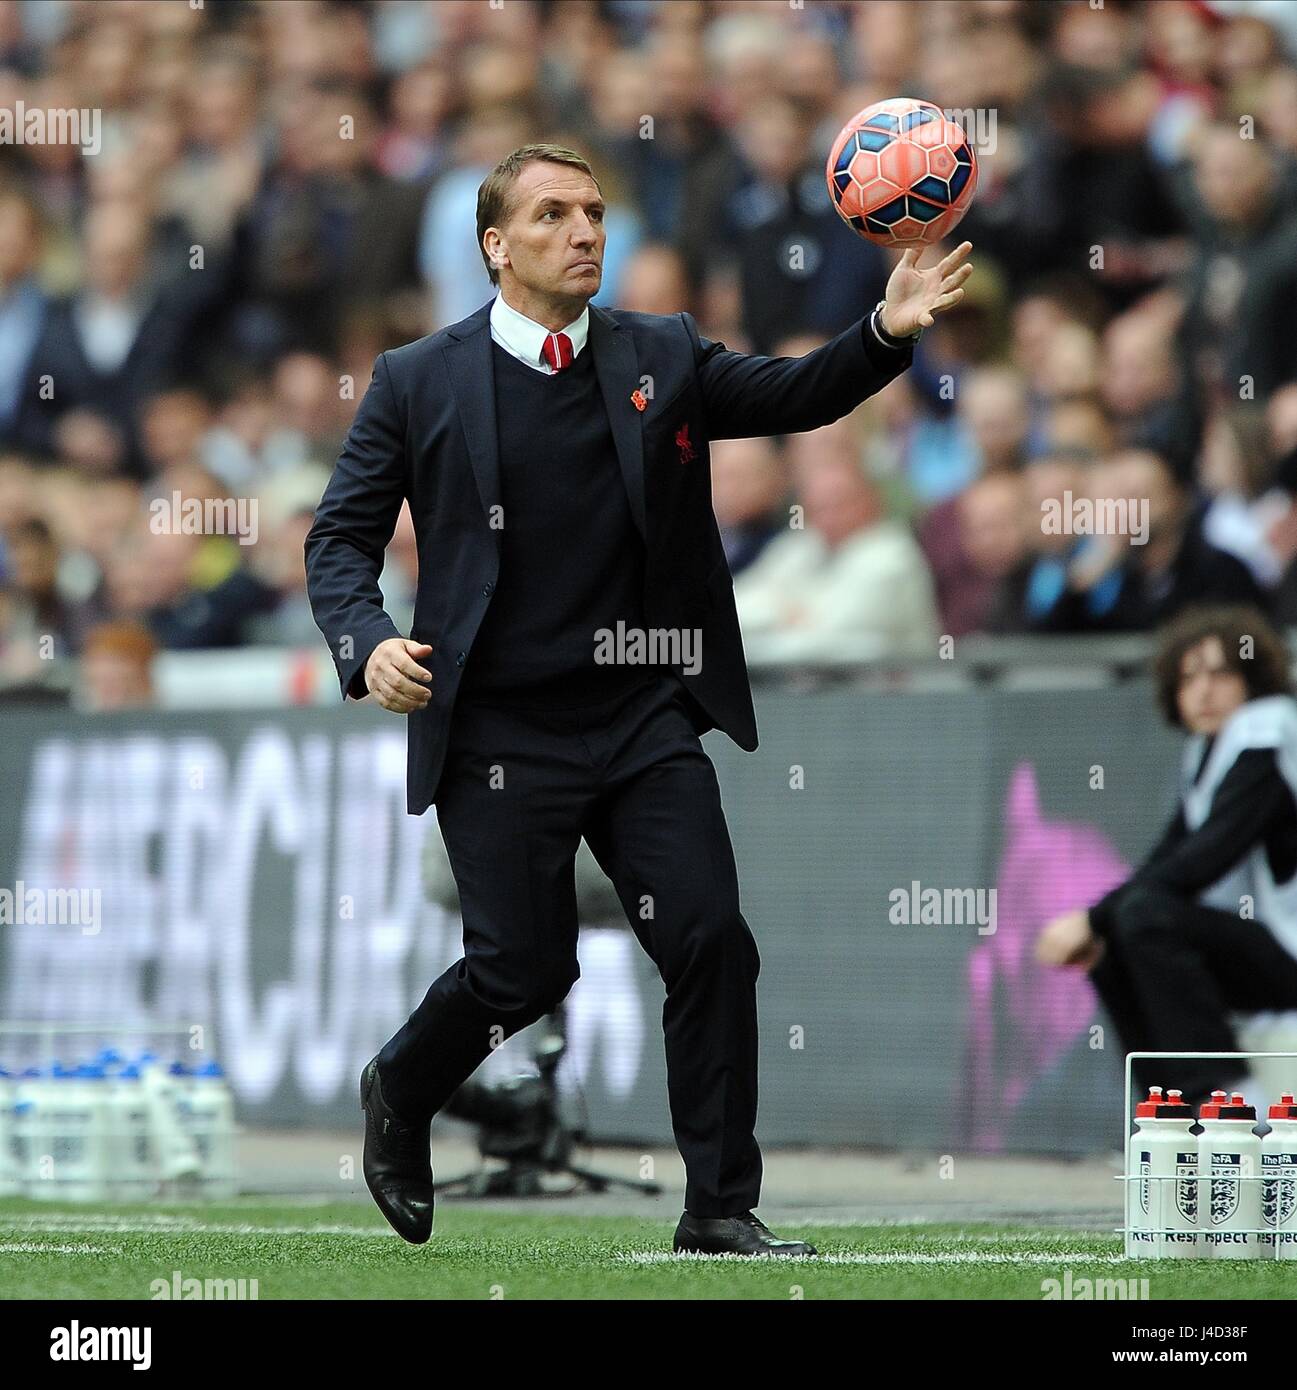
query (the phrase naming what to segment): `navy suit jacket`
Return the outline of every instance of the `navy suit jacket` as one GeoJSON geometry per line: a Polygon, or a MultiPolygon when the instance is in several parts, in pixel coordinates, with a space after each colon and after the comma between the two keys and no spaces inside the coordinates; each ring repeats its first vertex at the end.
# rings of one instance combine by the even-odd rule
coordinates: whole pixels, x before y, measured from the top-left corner
{"type": "MultiPolygon", "coordinates": [[[[378,643],[401,634],[383,608],[378,581],[403,500],[410,500],[420,568],[411,638],[430,645],[431,701],[408,715],[408,813],[421,814],[436,798],[456,691],[499,576],[501,505],[489,301],[467,318],[407,345],[380,354],[305,542],[308,593],[315,618],[332,651],[344,697],[365,695],[364,666],[378,643]]],[[[711,503],[709,440],[800,433],[839,419],[910,365],[913,349],[883,347],[863,319],[803,358],[748,356],[701,337],[691,314],[657,315],[591,306],[588,339],[633,517],[646,547],[644,611],[648,628],[701,630],[701,669],[694,675],[677,666],[675,671],[706,717],[699,731],[718,727],[748,752],[758,746],[756,724],[729,569],[711,503]],[[631,397],[638,389],[646,402],[641,411],[631,397]]]]}

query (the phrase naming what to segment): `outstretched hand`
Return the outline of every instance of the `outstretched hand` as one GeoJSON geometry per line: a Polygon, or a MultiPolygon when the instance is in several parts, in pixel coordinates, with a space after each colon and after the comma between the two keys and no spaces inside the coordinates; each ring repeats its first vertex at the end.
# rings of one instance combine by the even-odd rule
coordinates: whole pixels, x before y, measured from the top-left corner
{"type": "Polygon", "coordinates": [[[905,251],[889,277],[885,293],[886,304],[882,318],[882,328],[897,338],[910,336],[934,323],[934,315],[955,305],[964,297],[962,286],[972,272],[972,264],[965,262],[973,243],[964,241],[934,266],[922,270],[916,265],[924,247],[911,247],[905,251]]]}

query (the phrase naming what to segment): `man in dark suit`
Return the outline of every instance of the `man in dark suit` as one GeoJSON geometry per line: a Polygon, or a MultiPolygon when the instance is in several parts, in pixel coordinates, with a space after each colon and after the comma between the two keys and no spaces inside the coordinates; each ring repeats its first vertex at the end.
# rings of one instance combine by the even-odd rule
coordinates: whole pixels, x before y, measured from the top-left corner
{"type": "Polygon", "coordinates": [[[753,1255],[815,1253],[805,1242],[777,1240],[755,1216],[763,1164],[756,1140],[758,948],[740,910],[736,869],[714,770],[698,735],[716,726],[749,751],[758,741],[731,581],[710,499],[708,441],[809,430],[839,418],[911,364],[913,338],[962,295],[968,242],[927,271],[905,253],[877,310],[802,359],[746,356],[700,337],[689,313],[662,316],[590,307],[601,280],[604,202],[587,162],[565,148],[533,144],[508,155],[480,187],[477,242],[500,294],[462,322],[380,356],[305,544],[309,597],[338,669],[343,692],[409,716],[408,812],[418,815],[434,802],[461,899],[465,950],[361,1075],[366,1183],[390,1224],[413,1244],[432,1234],[431,1119],[496,1044],[554,1009],[579,977],[573,863],[582,836],[616,889],[633,931],[662,974],[669,1105],[688,1180],[675,1249],[753,1255]],[[420,573],[412,633],[403,638],[383,609],[377,580],[402,502],[408,498],[417,535],[420,573]]]}

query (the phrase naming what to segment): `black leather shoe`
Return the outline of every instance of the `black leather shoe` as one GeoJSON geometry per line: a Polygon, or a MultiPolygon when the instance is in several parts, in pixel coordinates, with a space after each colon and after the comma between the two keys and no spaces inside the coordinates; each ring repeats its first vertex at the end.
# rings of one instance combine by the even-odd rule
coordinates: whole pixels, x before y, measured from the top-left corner
{"type": "Polygon", "coordinates": [[[433,1176],[430,1159],[430,1122],[420,1125],[403,1120],[384,1103],[376,1057],[362,1071],[360,1089],[361,1103],[366,1119],[363,1165],[364,1178],[375,1202],[391,1226],[406,1241],[416,1244],[426,1243],[432,1233],[434,1206],[433,1176]]]}
{"type": "Polygon", "coordinates": [[[673,1245],[673,1251],[712,1254],[732,1254],[744,1256],[804,1257],[817,1255],[816,1249],[805,1241],[779,1239],[750,1211],[723,1218],[695,1217],[685,1210],[676,1230],[673,1245]]]}

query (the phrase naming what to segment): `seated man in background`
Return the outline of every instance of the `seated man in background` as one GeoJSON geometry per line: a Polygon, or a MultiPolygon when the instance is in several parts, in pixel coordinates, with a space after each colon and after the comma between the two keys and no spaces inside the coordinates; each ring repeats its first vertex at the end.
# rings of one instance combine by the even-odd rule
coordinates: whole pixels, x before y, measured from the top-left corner
{"type": "Polygon", "coordinates": [[[782,457],[772,439],[758,437],[714,441],[710,460],[713,506],[731,575],[736,576],[756,560],[767,544],[786,526],[787,471],[782,457]]]}
{"type": "Polygon", "coordinates": [[[1003,588],[1024,562],[1028,554],[1023,522],[1025,484],[1021,473],[1001,471],[976,479],[962,492],[930,509],[918,527],[918,539],[932,572],[936,588],[942,633],[956,637],[984,630],[992,618],[1003,588]]]}
{"type": "Polygon", "coordinates": [[[1245,565],[1234,556],[1212,545],[1203,534],[1201,510],[1186,487],[1179,481],[1166,458],[1148,449],[1119,451],[1106,462],[1102,495],[1116,499],[1148,499],[1148,533],[1145,545],[1118,544],[1121,586],[1110,611],[1093,625],[1097,628],[1120,630],[1151,630],[1193,603],[1244,604],[1264,609],[1268,601],[1245,565]]]}
{"type": "Polygon", "coordinates": [[[789,440],[796,501],[788,530],[770,541],[759,558],[735,582],[735,599],[740,625],[750,656],[810,661],[877,650],[890,655],[934,655],[936,650],[937,618],[932,577],[920,548],[905,523],[885,516],[880,490],[866,472],[849,416],[789,440]]]}
{"type": "Polygon", "coordinates": [[[1033,558],[1009,579],[988,625],[993,631],[1088,632],[1151,631],[1192,604],[1245,604],[1264,610],[1269,602],[1244,563],[1210,543],[1202,533],[1202,512],[1163,456],[1147,449],[1122,449],[1102,460],[1079,469],[1063,457],[1052,457],[1031,465],[1026,474],[1030,511],[1039,501],[1033,558]],[[1038,524],[1049,508],[1052,526],[1038,524]]]}
{"type": "MultiPolygon", "coordinates": [[[[1020,473],[1020,533],[1024,551],[1018,562],[1002,577],[982,612],[981,627],[990,633],[1007,634],[1064,630],[1072,571],[1084,538],[1042,524],[1047,509],[1063,509],[1067,498],[1087,495],[1087,458],[1080,451],[1062,450],[1041,456],[1020,473]]],[[[929,523],[926,519],[922,535],[927,536],[929,523]]]]}
{"type": "MultiPolygon", "coordinates": [[[[1292,697],[1285,645],[1257,611],[1241,606],[1189,609],[1163,632],[1154,668],[1161,711],[1169,722],[1191,733],[1181,768],[1181,806],[1140,869],[1087,910],[1066,913],[1047,924],[1037,942],[1036,958],[1045,965],[1085,967],[1127,1051],[1238,1052],[1230,1013],[1297,1010],[1297,701],[1292,697]]],[[[1137,1061],[1132,1068],[1136,1086],[1178,1087],[1195,1107],[1245,1070],[1237,1061],[1137,1061]]]]}

